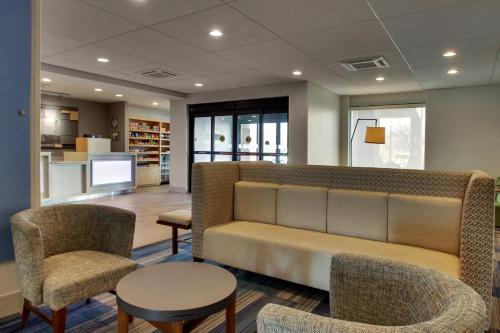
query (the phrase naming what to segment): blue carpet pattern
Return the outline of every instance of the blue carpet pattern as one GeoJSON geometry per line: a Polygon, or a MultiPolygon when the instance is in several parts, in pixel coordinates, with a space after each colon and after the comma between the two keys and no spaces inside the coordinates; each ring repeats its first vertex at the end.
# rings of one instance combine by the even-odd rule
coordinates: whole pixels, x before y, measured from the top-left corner
{"type": "MultiPolygon", "coordinates": [[[[224,266],[236,276],[238,281],[237,310],[237,332],[251,333],[256,331],[256,317],[259,310],[266,304],[271,302],[326,316],[329,314],[328,293],[326,292],[276,279],[253,273],[224,266]]],[[[81,333],[86,332],[116,332],[116,307],[115,296],[107,293],[93,298],[90,304],[81,303],[70,306],[68,310],[67,327],[67,332],[81,333]]],[[[179,254],[175,256],[170,255],[171,251],[170,241],[165,241],[156,244],[150,245],[134,250],[134,258],[142,267],[166,262],[185,261],[191,261],[191,244],[182,242],[179,247],[179,254]]],[[[52,332],[51,328],[35,316],[31,316],[27,328],[19,331],[20,318],[16,317],[0,322],[0,332],[20,332],[33,333],[52,332]]],[[[495,285],[493,291],[494,299],[492,325],[491,332],[500,333],[500,232],[497,232],[496,245],[496,252],[497,266],[495,272],[495,285]]],[[[224,332],[224,311],[211,316],[193,331],[200,332],[220,333],[224,332]]],[[[129,333],[160,332],[143,320],[136,318],[130,328],[129,333]]],[[[48,314],[47,308],[42,310],[48,314]]]]}

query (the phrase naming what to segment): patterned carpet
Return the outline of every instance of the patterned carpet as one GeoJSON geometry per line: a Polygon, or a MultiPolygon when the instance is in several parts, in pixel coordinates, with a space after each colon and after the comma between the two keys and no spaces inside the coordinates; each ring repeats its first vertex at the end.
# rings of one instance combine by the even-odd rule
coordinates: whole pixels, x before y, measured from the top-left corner
{"type": "MultiPolygon", "coordinates": [[[[255,318],[258,312],[264,305],[270,302],[280,304],[325,316],[329,315],[328,293],[311,288],[232,268],[227,268],[238,278],[237,319],[237,332],[256,332],[255,318]]],[[[66,332],[116,332],[115,320],[116,308],[115,297],[110,294],[104,294],[93,298],[90,304],[81,303],[71,306],[68,311],[67,328],[66,332]]],[[[178,256],[170,256],[170,242],[166,241],[136,249],[134,253],[134,258],[142,266],[146,266],[164,262],[181,261],[191,261],[191,246],[187,243],[181,243],[178,256]]],[[[500,232],[498,230],[496,240],[496,254],[497,264],[495,272],[495,285],[493,291],[494,299],[492,325],[492,332],[500,333],[500,232]]],[[[195,332],[224,332],[224,311],[211,316],[193,331],[195,332]]],[[[28,328],[22,331],[27,333],[44,332],[52,332],[46,323],[31,315],[28,328]]],[[[130,333],[159,332],[144,320],[136,319],[129,329],[130,333]]],[[[19,318],[17,317],[4,322],[0,322],[0,332],[19,332],[19,318]]]]}

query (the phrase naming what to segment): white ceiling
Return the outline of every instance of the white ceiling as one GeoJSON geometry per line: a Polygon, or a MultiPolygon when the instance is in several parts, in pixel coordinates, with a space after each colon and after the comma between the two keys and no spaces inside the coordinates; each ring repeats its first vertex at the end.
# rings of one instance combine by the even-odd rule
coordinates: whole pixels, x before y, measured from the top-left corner
{"type": "MultiPolygon", "coordinates": [[[[186,93],[271,84],[299,80],[308,80],[339,94],[346,95],[382,93],[500,83],[500,0],[238,0],[234,1],[210,0],[42,0],[42,62],[186,93]],[[340,60],[382,55],[392,64],[388,69],[373,71],[349,72],[338,64],[340,60]],[[141,76],[138,71],[158,67],[177,73],[178,77],[160,80],[149,79],[141,76]],[[221,38],[210,37],[207,33],[216,27],[225,33],[221,38]],[[443,58],[443,52],[451,49],[458,53],[455,58],[443,58]],[[101,64],[96,61],[97,56],[110,58],[109,64],[101,64]],[[451,76],[446,72],[452,67],[459,70],[459,74],[451,76]],[[290,73],[294,70],[302,70],[302,77],[295,77],[290,73]],[[374,81],[377,75],[385,76],[385,81],[374,81]],[[202,82],[204,87],[194,87],[195,82],[202,82]]],[[[61,89],[55,79],[52,88],[61,89]]]]}
{"type": "Polygon", "coordinates": [[[41,72],[42,77],[49,77],[53,80],[50,84],[42,83],[41,89],[43,93],[56,93],[56,95],[67,97],[106,103],[110,103],[123,101],[127,101],[132,104],[148,108],[156,108],[164,110],[170,110],[170,99],[163,94],[112,84],[89,79],[79,78],[62,74],[55,73],[41,72]],[[93,88],[100,88],[103,92],[96,92],[93,88]],[[124,97],[116,97],[115,94],[120,94],[124,97]],[[153,102],[159,103],[153,106],[153,102]]]}

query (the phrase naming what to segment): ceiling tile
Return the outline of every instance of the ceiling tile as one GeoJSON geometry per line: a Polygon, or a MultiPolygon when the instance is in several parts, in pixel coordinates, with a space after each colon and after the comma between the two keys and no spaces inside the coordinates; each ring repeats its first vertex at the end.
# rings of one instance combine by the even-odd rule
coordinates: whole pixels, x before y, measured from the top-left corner
{"type": "Polygon", "coordinates": [[[99,68],[105,71],[110,71],[135,66],[143,65],[148,62],[145,60],[129,56],[118,52],[112,51],[93,44],[84,46],[52,56],[55,58],[80,64],[91,67],[99,68]],[[110,59],[108,63],[101,63],[96,60],[101,57],[110,59]]]}
{"type": "Polygon", "coordinates": [[[151,61],[158,62],[176,58],[185,57],[203,52],[201,50],[182,42],[164,35],[148,28],[137,30],[99,42],[98,44],[104,47],[127,54],[151,61]]]}
{"type": "Polygon", "coordinates": [[[140,26],[130,21],[97,8],[75,0],[44,0],[42,3],[42,29],[63,36],[88,43],[102,39],[139,28],[140,26]]]}
{"type": "Polygon", "coordinates": [[[207,10],[172,20],[151,27],[168,35],[187,42],[191,44],[210,51],[234,47],[272,39],[277,36],[263,28],[235,10],[228,6],[219,6],[207,10]],[[221,37],[213,37],[209,36],[209,32],[214,29],[218,29],[225,34],[221,37]]]}
{"type": "Polygon", "coordinates": [[[397,93],[415,91],[419,91],[423,90],[420,84],[416,81],[411,81],[407,82],[402,82],[395,84],[386,84],[380,85],[374,84],[367,86],[362,85],[363,90],[368,94],[378,94],[393,93],[397,93]]]}
{"type": "Polygon", "coordinates": [[[316,78],[320,78],[335,75],[335,73],[326,66],[316,61],[310,61],[312,62],[300,63],[296,63],[288,64],[277,66],[260,68],[259,71],[263,73],[267,74],[275,78],[288,81],[293,80],[307,80],[312,81],[316,78]],[[294,71],[298,71],[302,72],[302,75],[296,76],[291,73],[294,71]]]}
{"type": "Polygon", "coordinates": [[[43,59],[42,62],[48,64],[82,71],[97,74],[102,74],[106,72],[106,70],[102,68],[84,65],[84,64],[74,62],[58,58],[57,56],[51,56],[43,59]]]}
{"type": "Polygon", "coordinates": [[[398,46],[401,48],[457,40],[473,39],[490,36],[500,36],[500,1],[496,0],[488,0],[431,11],[422,12],[417,14],[401,16],[382,20],[398,46]]]}
{"type": "Polygon", "coordinates": [[[325,77],[317,78],[314,80],[312,82],[326,89],[334,92],[340,95],[352,95],[367,94],[363,89],[352,84],[341,77],[336,75],[332,75],[325,77]]]}
{"type": "Polygon", "coordinates": [[[274,84],[282,82],[282,81],[259,72],[248,69],[244,70],[230,73],[212,75],[211,78],[224,83],[231,86],[236,87],[241,87],[256,86],[274,84]]]}
{"type": "Polygon", "coordinates": [[[410,70],[406,68],[399,69],[391,68],[384,68],[386,69],[369,70],[365,70],[361,71],[353,72],[346,71],[341,74],[344,78],[354,84],[371,85],[377,86],[393,84],[400,83],[412,82],[416,82],[416,78],[410,70]],[[376,81],[376,78],[380,76],[384,77],[384,81],[376,81]]]}
{"type": "Polygon", "coordinates": [[[79,41],[69,38],[52,33],[47,31],[41,31],[40,51],[42,57],[50,56],[51,55],[75,48],[84,44],[84,42],[79,41]]]}
{"type": "Polygon", "coordinates": [[[117,14],[130,20],[141,24],[147,26],[177,17],[185,15],[212,7],[221,3],[219,0],[159,0],[137,1],[111,0],[81,0],[87,3],[117,14]]]}
{"type": "Polygon", "coordinates": [[[474,63],[469,62],[465,63],[455,64],[451,66],[446,64],[442,64],[423,67],[414,67],[413,70],[417,79],[422,81],[427,80],[450,80],[459,78],[476,77],[491,76],[493,69],[494,63],[474,63]],[[447,71],[452,68],[458,69],[459,73],[452,75],[448,74],[447,71]]]}
{"type": "Polygon", "coordinates": [[[318,59],[333,57],[347,57],[358,54],[367,54],[376,55],[378,51],[395,49],[391,40],[378,21],[371,21],[354,25],[313,32],[285,38],[291,43],[308,54],[318,59]]]}
{"type": "Polygon", "coordinates": [[[286,36],[338,26],[346,25],[376,19],[371,10],[364,0],[316,0],[312,1],[296,0],[241,0],[231,3],[231,5],[261,24],[276,33],[282,36],[286,36]]]}
{"type": "Polygon", "coordinates": [[[442,64],[447,64],[451,65],[465,62],[490,63],[494,62],[500,47],[500,37],[487,38],[459,41],[451,41],[443,43],[439,43],[401,49],[411,67],[418,67],[442,64]],[[441,56],[447,51],[453,51],[458,54],[453,57],[447,57],[441,56]]]}
{"type": "Polygon", "coordinates": [[[276,40],[268,41],[240,47],[218,51],[216,53],[221,56],[232,60],[238,63],[251,67],[256,68],[274,66],[285,64],[308,62],[313,59],[281,40],[277,39],[276,40]]]}
{"type": "Polygon", "coordinates": [[[438,80],[430,80],[420,81],[420,84],[426,89],[432,89],[449,88],[470,86],[485,85],[489,84],[490,76],[486,76],[464,77],[458,78],[454,78],[438,80]]]}
{"type": "Polygon", "coordinates": [[[219,56],[209,53],[206,53],[198,55],[182,58],[167,61],[161,64],[167,67],[191,73],[199,76],[203,76],[218,73],[232,72],[245,69],[245,67],[219,56]]]}
{"type": "Polygon", "coordinates": [[[431,10],[448,7],[469,3],[481,1],[482,0],[417,0],[419,1],[411,0],[368,0],[380,18],[384,18],[414,13],[431,10]]]}
{"type": "Polygon", "coordinates": [[[179,91],[186,93],[190,93],[210,91],[217,90],[228,89],[232,87],[230,86],[218,81],[202,77],[195,77],[191,78],[169,81],[163,85],[164,88],[179,91]],[[203,86],[201,87],[197,87],[193,84],[202,82],[203,86]]]}

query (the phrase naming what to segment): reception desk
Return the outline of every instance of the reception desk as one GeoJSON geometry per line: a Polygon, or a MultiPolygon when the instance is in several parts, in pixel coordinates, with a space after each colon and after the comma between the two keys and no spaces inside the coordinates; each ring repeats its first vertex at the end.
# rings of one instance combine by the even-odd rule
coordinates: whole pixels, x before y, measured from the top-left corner
{"type": "Polygon", "coordinates": [[[43,153],[41,157],[41,181],[42,205],[56,204],[75,201],[120,193],[130,191],[136,187],[136,155],[127,153],[116,153],[64,152],[64,161],[52,161],[49,153],[43,153]]]}

